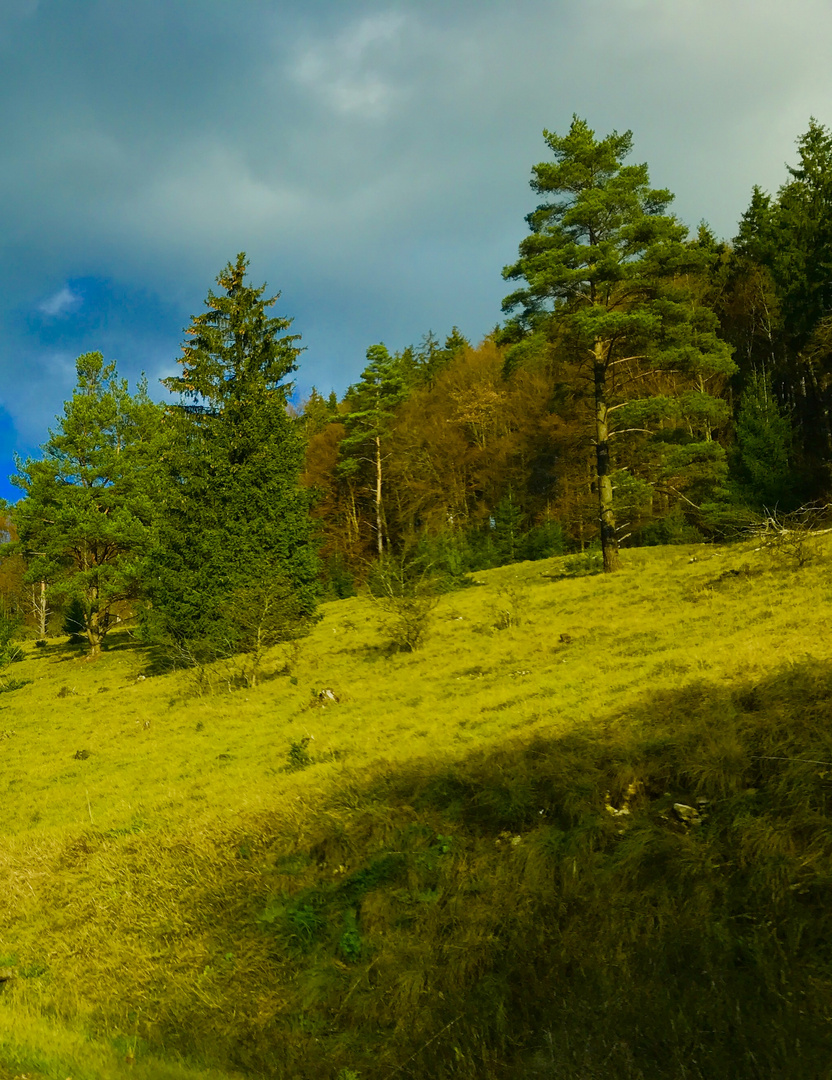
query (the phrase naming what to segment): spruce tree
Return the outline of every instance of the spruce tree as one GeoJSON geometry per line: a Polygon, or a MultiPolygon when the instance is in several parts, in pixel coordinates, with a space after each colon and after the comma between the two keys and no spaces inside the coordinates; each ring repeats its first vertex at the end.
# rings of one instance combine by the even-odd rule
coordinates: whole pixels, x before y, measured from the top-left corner
{"type": "Polygon", "coordinates": [[[152,614],[166,636],[206,656],[247,649],[297,635],[315,609],[317,558],[311,539],[308,495],[299,484],[304,448],[302,421],[287,412],[288,377],[296,368],[299,335],[286,334],[292,320],[268,313],[280,295],[264,298],[266,286],[255,288],[245,282],[247,260],[243,252],[216,278],[222,292],[209,291],[205,311],[192,319],[182,351],[181,374],[164,381],[169,390],[181,393],[180,405],[167,407],[166,478],[158,547],[152,559],[152,614]]]}
{"type": "Polygon", "coordinates": [[[762,273],[771,283],[776,308],[771,345],[765,339],[746,359],[740,350],[743,381],[759,368],[770,373],[772,389],[781,407],[787,410],[794,424],[796,473],[792,483],[807,483],[817,496],[829,487],[829,464],[832,453],[832,132],[812,118],[807,131],[797,140],[798,164],[788,167],[789,178],[773,199],[756,186],[734,242],[739,268],[732,283],[736,301],[746,299],[741,293],[745,280],[762,273]]]}
{"type": "Polygon", "coordinates": [[[794,480],[790,467],[790,457],[792,446],[792,433],[789,418],[779,405],[772,391],[771,380],[767,374],[754,373],[746,386],[736,420],[738,470],[744,491],[752,504],[773,511],[779,508],[787,511],[793,509],[794,491],[794,480]]]}

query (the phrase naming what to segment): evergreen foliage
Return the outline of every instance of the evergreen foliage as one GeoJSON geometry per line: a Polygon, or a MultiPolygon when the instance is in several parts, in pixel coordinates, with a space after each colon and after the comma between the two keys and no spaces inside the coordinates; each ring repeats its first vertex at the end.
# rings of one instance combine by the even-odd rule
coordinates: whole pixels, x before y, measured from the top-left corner
{"type": "Polygon", "coordinates": [[[707,258],[700,245],[686,243],[687,229],[666,211],[673,197],[668,190],[650,188],[647,165],[623,165],[633,145],[630,131],[597,140],[586,122],[575,116],[567,136],[543,132],[556,160],[534,166],[531,187],[547,199],[526,217],[532,233],[521,243],[519,261],[503,269],[506,279],[523,279],[526,284],[504,299],[504,311],[521,310],[508,324],[503,338],[516,341],[536,329],[559,337],[590,370],[593,383],[594,429],[601,538],[606,571],[618,568],[611,439],[632,430],[648,433],[663,417],[677,415],[706,440],[711,438],[712,424],[700,421],[698,397],[668,393],[657,378],[651,387],[648,377],[665,371],[684,372],[691,382],[685,389],[708,398],[707,380],[733,371],[729,347],[716,336],[716,317],[706,305],[694,303],[688,278],[702,269],[707,258]]]}
{"type": "Polygon", "coordinates": [[[0,692],[11,689],[18,688],[19,684],[14,680],[9,680],[6,675],[6,669],[12,664],[23,658],[23,650],[20,643],[22,627],[22,618],[5,604],[0,604],[0,692]]]}
{"type": "Polygon", "coordinates": [[[747,384],[738,412],[736,424],[737,452],[740,476],[750,502],[760,508],[766,507],[772,509],[778,506],[788,510],[794,497],[790,459],[792,436],[790,423],[774,396],[769,375],[754,374],[747,384]]]}
{"type": "Polygon", "coordinates": [[[245,283],[247,260],[242,253],[216,278],[223,292],[209,292],[205,312],[193,318],[183,350],[182,374],[164,381],[170,390],[180,392],[188,404],[168,408],[166,417],[165,482],[158,545],[150,561],[150,625],[179,643],[189,641],[209,655],[251,648],[250,618],[241,618],[241,598],[266,590],[265,608],[280,615],[270,634],[284,637],[300,631],[315,607],[317,559],[311,540],[307,493],[298,484],[304,449],[302,422],[287,413],[288,375],[296,369],[298,335],[285,335],[292,321],[267,313],[278,297],[264,298],[265,286],[255,288],[245,283]]]}
{"type": "Polygon", "coordinates": [[[115,364],[105,365],[100,352],[83,354],[76,362],[78,385],[43,450],[41,460],[17,461],[17,475],[11,479],[26,494],[13,511],[19,539],[12,549],[26,556],[28,582],[48,581],[53,597],[72,604],[93,658],[98,655],[119,603],[137,598],[140,591],[140,562],[152,543],[155,506],[158,490],[157,462],[159,451],[160,409],[148,397],[144,380],[134,396],[129,393],[126,381],[118,378],[115,364]]]}
{"type": "Polygon", "coordinates": [[[737,341],[742,387],[758,371],[770,376],[772,391],[782,411],[788,412],[793,426],[790,484],[812,497],[823,496],[828,485],[830,457],[832,453],[832,241],[832,132],[812,118],[807,131],[797,140],[798,163],[788,168],[789,178],[774,198],[755,186],[749,208],[743,215],[735,241],[736,263],[725,299],[723,320],[728,336],[737,341]]]}
{"type": "Polygon", "coordinates": [[[369,490],[374,509],[375,548],[380,558],[384,552],[386,527],[384,508],[384,461],[386,456],[383,443],[394,418],[396,406],[404,399],[406,391],[400,358],[391,356],[385,345],[381,343],[369,347],[366,354],[367,363],[359,382],[350,387],[347,393],[348,411],[342,416],[347,433],[341,444],[341,474],[369,490]]]}

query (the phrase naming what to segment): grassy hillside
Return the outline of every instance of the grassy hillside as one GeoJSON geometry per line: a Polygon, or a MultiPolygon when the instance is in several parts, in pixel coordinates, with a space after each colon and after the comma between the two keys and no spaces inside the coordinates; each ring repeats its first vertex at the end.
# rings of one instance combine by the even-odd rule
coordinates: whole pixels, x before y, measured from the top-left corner
{"type": "Polygon", "coordinates": [[[823,539],[806,565],[750,548],[675,548],[627,551],[620,576],[565,576],[569,560],[519,565],[479,574],[474,585],[441,598],[424,648],[412,654],[390,652],[379,607],[364,597],[327,605],[312,635],[297,646],[275,651],[261,686],[237,690],[232,668],[159,674],[165,658],[136,646],[125,633],[95,665],[64,642],[30,650],[12,674],[27,685],[0,695],[0,782],[4,787],[0,857],[0,1077],[209,1079],[244,1075],[331,1080],[408,1078],[750,1078],[831,1076],[832,918],[830,914],[832,766],[829,544],[823,539]]]}

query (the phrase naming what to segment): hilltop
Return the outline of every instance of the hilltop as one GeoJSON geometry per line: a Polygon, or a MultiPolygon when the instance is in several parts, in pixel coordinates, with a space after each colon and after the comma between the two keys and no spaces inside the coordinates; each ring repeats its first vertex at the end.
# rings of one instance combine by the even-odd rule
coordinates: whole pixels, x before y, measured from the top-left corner
{"type": "Polygon", "coordinates": [[[467,586],[438,598],[424,646],[413,654],[392,651],[382,609],[367,596],[331,603],[307,639],[272,651],[260,685],[241,688],[232,662],[202,670],[164,670],[170,660],[120,633],[97,663],[87,663],[67,640],[31,647],[12,671],[19,688],[0,695],[0,758],[3,768],[0,1060],[11,1076],[200,1078],[250,1075],[366,1080],[392,1076],[510,1078],[828,1076],[828,1020],[832,999],[829,902],[831,764],[828,543],[824,536],[804,563],[748,546],[635,549],[623,553],[620,575],[584,574],[592,560],[554,558],[475,574],[467,586]]]}

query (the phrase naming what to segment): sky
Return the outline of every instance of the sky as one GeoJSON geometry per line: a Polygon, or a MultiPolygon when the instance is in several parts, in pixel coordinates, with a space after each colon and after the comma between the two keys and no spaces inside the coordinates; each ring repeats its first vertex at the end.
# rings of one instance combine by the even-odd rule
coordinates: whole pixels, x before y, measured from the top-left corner
{"type": "Polygon", "coordinates": [[[368,346],[383,340],[393,351],[418,342],[430,329],[443,339],[455,324],[475,342],[501,321],[500,301],[510,290],[500,271],[514,259],[536,199],[528,184],[532,165],[549,157],[542,131],[566,132],[575,113],[599,134],[633,130],[633,162],[648,162],[652,183],[675,192],[674,211],[692,229],[705,219],[720,237],[731,239],[755,184],[776,193],[811,116],[832,127],[832,12],[825,0],[275,0],[0,0],[0,497],[15,498],[13,454],[36,455],[75,384],[75,357],[98,350],[132,383],[145,372],[154,397],[165,397],[159,379],[175,371],[184,331],[227,262],[246,251],[252,281],[281,294],[274,313],[292,318],[306,348],[296,377],[297,393],[342,391],[360,376],[368,346]]]}

